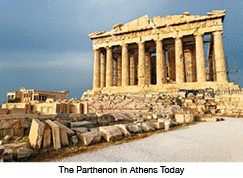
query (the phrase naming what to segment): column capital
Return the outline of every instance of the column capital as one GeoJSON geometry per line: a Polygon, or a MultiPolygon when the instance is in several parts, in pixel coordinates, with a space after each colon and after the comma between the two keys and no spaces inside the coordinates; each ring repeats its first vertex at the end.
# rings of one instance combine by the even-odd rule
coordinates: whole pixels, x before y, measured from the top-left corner
{"type": "Polygon", "coordinates": [[[163,39],[158,39],[154,41],[156,42],[155,43],[163,42],[163,39]]]}
{"type": "Polygon", "coordinates": [[[123,49],[123,47],[128,47],[128,44],[126,43],[124,43],[121,45],[123,49]]]}
{"type": "Polygon", "coordinates": [[[100,48],[94,48],[91,50],[96,51],[100,51],[100,48]]]}
{"type": "Polygon", "coordinates": [[[212,33],[214,36],[217,35],[222,35],[223,33],[223,31],[216,31],[212,33]]]}
{"type": "Polygon", "coordinates": [[[105,49],[108,50],[112,48],[113,47],[107,46],[106,45],[105,49]]]}
{"type": "Polygon", "coordinates": [[[146,43],[143,41],[137,43],[140,47],[140,45],[144,45],[146,43]]]}
{"type": "Polygon", "coordinates": [[[204,35],[204,33],[196,33],[198,34],[194,34],[195,39],[197,37],[203,37],[204,35]]]}
{"type": "Polygon", "coordinates": [[[177,41],[178,40],[182,40],[182,36],[176,36],[174,39],[177,41]]]}

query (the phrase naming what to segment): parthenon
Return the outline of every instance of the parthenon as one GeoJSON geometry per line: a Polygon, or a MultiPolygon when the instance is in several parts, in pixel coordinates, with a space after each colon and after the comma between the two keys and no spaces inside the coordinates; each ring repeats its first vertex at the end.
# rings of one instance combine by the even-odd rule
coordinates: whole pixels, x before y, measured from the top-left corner
{"type": "Polygon", "coordinates": [[[184,12],[184,15],[176,15],[164,17],[158,16],[151,19],[146,15],[124,25],[121,23],[113,26],[113,29],[107,32],[94,32],[88,36],[93,40],[94,60],[93,91],[87,91],[90,93],[97,91],[110,93],[119,91],[123,92],[127,92],[141,88],[150,88],[150,90],[174,90],[180,88],[203,88],[210,87],[214,88],[235,86],[227,81],[222,35],[223,33],[223,23],[225,16],[225,10],[215,10],[217,11],[208,12],[206,16],[193,16],[188,12],[184,12]],[[205,54],[204,43],[208,43],[207,56],[205,54]],[[208,40],[206,42],[204,36],[208,36],[208,40]]]}

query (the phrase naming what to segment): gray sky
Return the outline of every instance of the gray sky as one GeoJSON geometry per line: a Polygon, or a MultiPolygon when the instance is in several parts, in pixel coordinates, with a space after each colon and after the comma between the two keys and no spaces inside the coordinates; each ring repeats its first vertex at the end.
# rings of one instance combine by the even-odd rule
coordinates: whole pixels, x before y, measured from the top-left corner
{"type": "MultiPolygon", "coordinates": [[[[28,89],[32,89],[52,91],[66,90],[70,90],[70,98],[80,98],[83,92],[88,89],[92,89],[93,67],[93,61],[92,40],[88,39],[88,34],[97,31],[108,31],[112,29],[112,26],[120,22],[124,24],[135,19],[148,14],[150,19],[156,16],[163,16],[181,14],[188,11],[193,15],[204,15],[213,10],[226,10],[226,17],[224,23],[224,33],[223,37],[225,53],[229,55],[231,60],[236,52],[240,66],[243,66],[241,59],[243,56],[242,32],[243,26],[243,4],[242,0],[221,1],[211,0],[155,0],[151,1],[147,0],[44,0],[0,0],[0,72],[1,76],[0,81],[0,103],[6,102],[6,93],[9,91],[16,91],[23,86],[28,89]]],[[[241,69],[239,74],[243,75],[241,69]]]]}

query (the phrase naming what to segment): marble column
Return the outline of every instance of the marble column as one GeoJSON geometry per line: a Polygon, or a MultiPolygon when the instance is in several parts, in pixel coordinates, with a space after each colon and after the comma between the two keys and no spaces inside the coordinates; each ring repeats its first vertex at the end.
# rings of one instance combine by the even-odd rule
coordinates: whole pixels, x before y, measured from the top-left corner
{"type": "Polygon", "coordinates": [[[197,82],[206,82],[206,71],[205,60],[204,49],[203,38],[203,34],[198,34],[195,36],[196,46],[196,55],[197,71],[197,82]]]}
{"type": "Polygon", "coordinates": [[[94,51],[94,69],[93,74],[94,72],[93,76],[94,74],[93,79],[93,87],[94,89],[99,88],[100,88],[100,49],[93,49],[94,51]]]}
{"type": "Polygon", "coordinates": [[[163,45],[163,41],[161,40],[157,40],[156,43],[156,71],[157,85],[161,85],[165,83],[167,83],[167,70],[166,57],[163,45]]]}
{"type": "Polygon", "coordinates": [[[214,39],[214,45],[215,61],[216,74],[217,82],[227,82],[226,68],[225,64],[224,53],[222,37],[222,31],[217,31],[213,33],[214,39]]]}
{"type": "Polygon", "coordinates": [[[130,55],[130,85],[135,85],[136,83],[136,72],[135,69],[136,71],[135,66],[135,62],[136,64],[135,59],[135,55],[136,54],[132,53],[130,55]]]}
{"type": "Polygon", "coordinates": [[[175,48],[170,46],[170,48],[169,46],[167,50],[168,54],[168,71],[169,81],[172,82],[176,80],[175,69],[175,48]]]}
{"type": "Polygon", "coordinates": [[[106,61],[105,52],[101,52],[101,70],[100,77],[101,75],[100,82],[100,87],[102,88],[106,86],[105,83],[106,85],[106,80],[105,82],[106,76],[106,61]]]}
{"type": "Polygon", "coordinates": [[[115,59],[117,58],[113,59],[113,86],[118,86],[118,79],[117,75],[118,73],[117,66],[118,62],[117,64],[117,59],[115,59]]]}
{"type": "Polygon", "coordinates": [[[107,47],[106,50],[107,50],[106,59],[107,57],[106,64],[106,87],[112,87],[113,85],[113,60],[112,49],[111,47],[107,47]]]}
{"type": "Polygon", "coordinates": [[[122,62],[121,55],[118,55],[117,62],[117,85],[120,86],[122,85],[122,62]]]}
{"type": "Polygon", "coordinates": [[[146,84],[149,85],[151,84],[151,55],[149,51],[148,52],[147,51],[145,55],[146,67],[146,72],[145,70],[146,78],[146,84]]]}
{"type": "Polygon", "coordinates": [[[176,37],[175,42],[175,53],[176,69],[176,83],[184,83],[185,81],[184,64],[183,56],[183,52],[182,39],[180,37],[176,37]]]}
{"type": "Polygon", "coordinates": [[[130,68],[129,61],[128,46],[129,45],[125,44],[123,45],[122,46],[122,86],[128,86],[130,82],[130,76],[129,78],[130,74],[129,76],[130,70],[129,72],[130,68]]]}
{"type": "Polygon", "coordinates": [[[185,68],[185,78],[186,80],[184,81],[189,82],[193,82],[193,61],[192,54],[192,50],[191,46],[187,46],[184,48],[184,52],[185,68]]]}
{"type": "Polygon", "coordinates": [[[138,59],[138,85],[145,85],[145,43],[143,42],[141,42],[137,45],[139,46],[138,59]]]}

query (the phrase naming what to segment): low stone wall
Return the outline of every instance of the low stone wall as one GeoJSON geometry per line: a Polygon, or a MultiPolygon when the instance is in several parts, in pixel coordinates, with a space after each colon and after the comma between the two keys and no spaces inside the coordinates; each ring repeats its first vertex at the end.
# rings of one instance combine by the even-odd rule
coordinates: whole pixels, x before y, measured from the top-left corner
{"type": "Polygon", "coordinates": [[[22,119],[1,119],[0,122],[0,138],[6,136],[6,135],[15,136],[21,136],[28,135],[32,119],[24,118],[22,119]]]}

